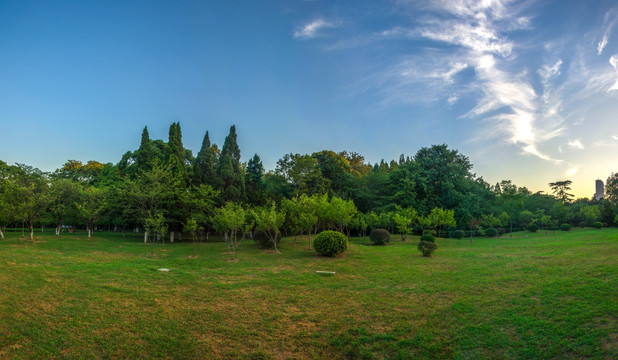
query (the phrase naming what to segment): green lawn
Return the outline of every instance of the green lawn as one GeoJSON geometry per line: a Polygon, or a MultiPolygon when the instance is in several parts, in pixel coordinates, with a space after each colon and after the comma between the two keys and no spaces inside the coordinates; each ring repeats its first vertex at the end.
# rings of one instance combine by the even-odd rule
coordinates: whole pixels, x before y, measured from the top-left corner
{"type": "Polygon", "coordinates": [[[618,359],[618,300],[618,230],[577,229],[570,232],[539,233],[470,240],[437,239],[438,249],[432,258],[422,258],[416,248],[417,237],[402,243],[396,235],[389,246],[370,246],[367,239],[354,239],[345,255],[335,259],[315,257],[304,240],[283,239],[280,255],[256,248],[252,241],[243,241],[235,262],[229,262],[224,243],[199,243],[198,256],[192,257],[192,243],[167,244],[150,255],[150,248],[137,237],[96,233],[91,241],[81,234],[37,236],[35,243],[19,240],[20,233],[8,233],[8,239],[0,242],[0,359],[74,358],[85,359],[189,358],[304,359],[382,358],[509,359],[618,359]],[[317,276],[315,270],[336,271],[336,276],[317,276]],[[163,267],[171,269],[168,273],[156,270],[163,267]]]}

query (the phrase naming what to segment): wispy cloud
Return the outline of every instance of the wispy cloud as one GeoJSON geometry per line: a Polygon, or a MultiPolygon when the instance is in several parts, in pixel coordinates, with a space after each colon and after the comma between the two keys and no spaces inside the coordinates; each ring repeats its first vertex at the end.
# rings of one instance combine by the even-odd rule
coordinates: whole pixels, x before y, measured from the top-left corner
{"type": "Polygon", "coordinates": [[[598,42],[597,47],[597,54],[600,55],[604,52],[603,51],[608,43],[611,32],[614,26],[618,21],[618,8],[614,8],[606,13],[604,20],[603,29],[604,29],[601,41],[598,42]]]}
{"type": "Polygon", "coordinates": [[[444,0],[435,3],[436,8],[447,15],[424,20],[418,33],[424,38],[457,46],[465,50],[468,64],[474,68],[476,75],[476,86],[483,94],[474,108],[467,113],[465,117],[477,117],[486,119],[491,125],[490,132],[505,134],[511,143],[519,145],[523,153],[532,155],[561,165],[564,161],[556,159],[540,150],[539,145],[559,135],[563,131],[562,119],[555,117],[561,101],[550,101],[549,92],[549,82],[560,74],[561,60],[541,68],[538,72],[544,85],[545,91],[542,95],[536,93],[530,81],[530,77],[525,69],[515,72],[509,70],[517,44],[507,36],[505,30],[520,30],[529,28],[529,18],[518,15],[518,10],[509,8],[509,2],[500,0],[476,2],[472,1],[444,0]],[[539,122],[540,115],[552,117],[551,121],[539,122]]]}
{"type": "Polygon", "coordinates": [[[577,140],[569,141],[568,143],[569,147],[573,149],[579,150],[583,150],[585,148],[584,146],[579,139],[575,139],[577,140]]]}
{"type": "MultiPolygon", "coordinates": [[[[618,74],[618,54],[614,54],[616,55],[611,56],[609,62],[616,71],[617,76],[618,74]]],[[[618,90],[618,79],[617,77],[616,82],[606,91],[608,92],[616,90],[618,90]]]]}
{"type": "Polygon", "coordinates": [[[309,23],[302,26],[295,30],[293,34],[295,38],[306,39],[310,39],[316,37],[322,29],[335,27],[333,26],[335,25],[321,18],[318,18],[309,23]]]}

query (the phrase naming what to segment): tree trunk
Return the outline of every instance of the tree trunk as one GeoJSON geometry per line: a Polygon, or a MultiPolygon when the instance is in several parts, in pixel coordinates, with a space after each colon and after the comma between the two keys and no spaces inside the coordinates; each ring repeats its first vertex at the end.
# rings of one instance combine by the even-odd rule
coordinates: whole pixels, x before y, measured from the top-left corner
{"type": "Polygon", "coordinates": [[[0,237],[3,241],[5,239],[4,232],[3,233],[1,226],[0,229],[0,237]]]}
{"type": "Polygon", "coordinates": [[[22,221],[22,237],[25,237],[25,223],[26,222],[22,221]]]}
{"type": "Polygon", "coordinates": [[[147,243],[148,236],[148,232],[146,230],[144,233],[144,243],[147,243]]]}
{"type": "Polygon", "coordinates": [[[174,241],[174,231],[171,231],[170,234],[170,243],[173,243],[174,241]]]}
{"type": "Polygon", "coordinates": [[[34,229],[33,222],[31,222],[29,226],[30,234],[30,240],[33,241],[34,239],[34,229]]]}
{"type": "Polygon", "coordinates": [[[57,237],[59,237],[61,228],[62,225],[58,225],[55,230],[55,233],[57,237]]]}

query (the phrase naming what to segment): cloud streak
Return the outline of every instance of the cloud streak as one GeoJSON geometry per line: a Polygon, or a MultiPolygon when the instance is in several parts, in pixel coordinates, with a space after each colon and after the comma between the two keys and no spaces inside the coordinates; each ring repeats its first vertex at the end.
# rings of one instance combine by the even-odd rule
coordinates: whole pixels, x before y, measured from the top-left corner
{"type": "Polygon", "coordinates": [[[309,23],[302,26],[295,30],[293,36],[299,39],[310,39],[315,37],[319,35],[320,30],[327,28],[331,28],[335,26],[332,23],[328,22],[321,18],[318,18],[309,23]]]}
{"type": "Polygon", "coordinates": [[[602,39],[598,42],[597,47],[597,54],[600,55],[602,54],[609,41],[610,35],[612,30],[614,26],[618,21],[618,8],[614,8],[606,13],[603,27],[604,29],[602,39]]]}

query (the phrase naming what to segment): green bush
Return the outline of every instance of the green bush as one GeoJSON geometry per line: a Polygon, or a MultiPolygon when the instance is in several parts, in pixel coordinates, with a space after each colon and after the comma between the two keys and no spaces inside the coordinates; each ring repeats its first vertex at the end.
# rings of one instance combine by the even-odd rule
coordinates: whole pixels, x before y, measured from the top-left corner
{"type": "MultiPolygon", "coordinates": [[[[253,239],[258,246],[259,247],[265,249],[270,249],[274,248],[273,242],[262,232],[260,231],[255,231],[253,234],[253,239]]],[[[276,238],[277,246],[280,242],[282,237],[280,233],[278,233],[276,238]]]]}
{"type": "Polygon", "coordinates": [[[347,249],[348,245],[348,241],[347,237],[343,234],[339,232],[335,231],[323,231],[316,236],[313,243],[315,251],[319,254],[323,256],[333,257],[343,252],[347,249]]]}
{"type": "Polygon", "coordinates": [[[433,252],[437,249],[437,245],[433,242],[424,241],[420,241],[418,245],[418,249],[422,254],[425,257],[430,257],[433,252]]]}
{"type": "Polygon", "coordinates": [[[423,242],[429,242],[434,243],[435,241],[435,237],[429,232],[425,232],[422,236],[421,234],[420,241],[423,242]]]}
{"type": "Polygon", "coordinates": [[[569,231],[571,229],[571,225],[567,223],[564,223],[560,225],[560,230],[565,231],[569,231]]]}
{"type": "Polygon", "coordinates": [[[465,231],[461,230],[457,230],[453,232],[453,237],[458,239],[462,239],[465,235],[465,231]]]}
{"type": "Polygon", "coordinates": [[[603,227],[603,223],[598,221],[596,222],[595,222],[591,225],[594,227],[598,229],[601,229],[603,227]]]}
{"type": "Polygon", "coordinates": [[[528,226],[527,230],[530,232],[536,232],[539,228],[537,224],[532,224],[528,226]]]}
{"type": "Polygon", "coordinates": [[[579,227],[581,228],[585,228],[586,224],[586,223],[582,221],[583,222],[579,222],[579,227]]]}
{"type": "Polygon", "coordinates": [[[369,237],[371,242],[375,245],[384,245],[390,242],[390,233],[385,229],[373,229],[371,232],[369,237]]]}
{"type": "Polygon", "coordinates": [[[489,229],[485,229],[485,235],[490,237],[494,237],[498,236],[498,230],[497,230],[494,228],[487,228],[489,229]]]}

